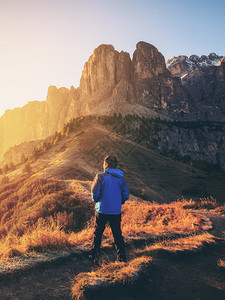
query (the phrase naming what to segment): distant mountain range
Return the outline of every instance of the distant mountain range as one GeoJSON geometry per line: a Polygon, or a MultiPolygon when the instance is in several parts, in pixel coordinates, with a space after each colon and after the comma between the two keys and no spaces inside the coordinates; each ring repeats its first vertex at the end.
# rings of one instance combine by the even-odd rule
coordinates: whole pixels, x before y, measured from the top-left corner
{"type": "MultiPolygon", "coordinates": [[[[0,155],[4,154],[9,148],[22,142],[45,138],[56,131],[61,130],[64,124],[71,119],[84,115],[111,115],[115,113],[124,115],[129,114],[134,114],[148,118],[158,118],[170,121],[176,120],[197,122],[202,121],[225,122],[225,58],[212,53],[208,56],[199,57],[195,55],[188,57],[184,56],[174,57],[165,62],[163,55],[152,45],[144,42],[139,42],[131,60],[129,53],[116,51],[112,45],[100,45],[93,53],[85,64],[83,70],[79,86],[76,90],[73,86],[69,89],[63,88],[49,87],[46,101],[38,101],[30,102],[24,107],[6,111],[0,119],[0,155]]],[[[224,146],[224,138],[220,131],[220,143],[224,146]]]]}
{"type": "Polygon", "coordinates": [[[172,74],[173,75],[178,76],[182,79],[197,69],[204,67],[209,67],[214,66],[218,67],[221,63],[222,61],[225,57],[224,56],[220,56],[214,53],[210,53],[208,56],[204,55],[203,54],[200,58],[198,55],[191,55],[190,57],[184,56],[174,56],[167,60],[166,65],[172,74]]]}

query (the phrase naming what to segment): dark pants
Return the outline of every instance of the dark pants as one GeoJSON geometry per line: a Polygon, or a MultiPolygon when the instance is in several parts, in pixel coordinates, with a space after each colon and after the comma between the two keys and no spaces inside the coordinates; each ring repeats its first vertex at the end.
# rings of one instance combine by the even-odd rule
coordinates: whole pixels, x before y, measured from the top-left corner
{"type": "Polygon", "coordinates": [[[124,241],[121,230],[121,214],[117,215],[111,215],[103,214],[96,212],[95,213],[95,228],[93,242],[93,246],[92,250],[93,258],[95,258],[98,256],[100,249],[102,237],[105,227],[106,223],[109,222],[113,235],[117,253],[118,259],[123,261],[126,260],[125,247],[124,241]]]}

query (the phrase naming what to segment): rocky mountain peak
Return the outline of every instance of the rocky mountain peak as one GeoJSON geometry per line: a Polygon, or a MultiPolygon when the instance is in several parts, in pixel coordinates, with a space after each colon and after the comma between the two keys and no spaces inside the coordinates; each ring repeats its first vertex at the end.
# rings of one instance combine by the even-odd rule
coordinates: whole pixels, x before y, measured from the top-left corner
{"type": "Polygon", "coordinates": [[[199,69],[203,67],[218,66],[221,59],[225,57],[221,56],[220,56],[215,53],[210,53],[208,56],[204,55],[200,56],[196,55],[191,55],[190,57],[186,56],[174,56],[167,60],[166,65],[169,70],[174,76],[178,76],[182,78],[196,69],[199,69]]]}
{"type": "Polygon", "coordinates": [[[103,93],[109,90],[112,90],[115,85],[116,78],[115,77],[116,69],[116,64],[118,57],[119,53],[116,51],[112,45],[101,45],[95,49],[93,53],[85,64],[83,69],[81,78],[80,83],[81,95],[81,99],[89,96],[93,96],[99,93],[99,92],[103,93]]]}
{"type": "Polygon", "coordinates": [[[105,52],[110,51],[108,52],[115,51],[115,49],[113,45],[109,44],[102,44],[100,45],[96,48],[93,50],[93,53],[94,55],[101,52],[105,52]]]}
{"type": "Polygon", "coordinates": [[[165,63],[164,57],[155,46],[142,41],[137,43],[132,60],[129,53],[123,51],[119,52],[111,45],[103,44],[96,48],[84,66],[79,86],[76,90],[73,86],[69,89],[63,88],[49,87],[46,101],[30,103],[18,110],[9,111],[0,120],[0,154],[7,150],[10,146],[26,141],[47,137],[51,133],[61,129],[64,123],[73,118],[89,114],[107,115],[115,113],[127,114],[131,112],[150,117],[157,117],[170,119],[201,120],[225,120],[224,88],[225,82],[225,58],[214,53],[200,56],[194,55],[173,57],[165,63]]]}
{"type": "Polygon", "coordinates": [[[140,104],[150,109],[153,109],[159,113],[163,112],[163,113],[167,114],[167,110],[170,110],[172,107],[173,112],[182,111],[187,111],[187,105],[186,103],[187,97],[184,91],[180,88],[180,84],[171,74],[166,67],[165,59],[163,55],[159,52],[157,48],[150,44],[143,42],[139,42],[133,55],[132,67],[133,71],[133,85],[135,93],[135,97],[140,104]],[[180,93],[182,101],[179,102],[179,109],[177,104],[176,93],[180,93]]]}
{"type": "Polygon", "coordinates": [[[141,78],[149,78],[155,76],[157,76],[165,71],[166,67],[165,63],[165,59],[163,55],[159,52],[157,48],[152,45],[145,42],[140,42],[136,44],[136,49],[133,55],[133,64],[134,78],[135,80],[139,80],[141,78]]]}
{"type": "Polygon", "coordinates": [[[94,97],[107,95],[112,93],[112,91],[115,87],[122,79],[129,81],[131,76],[131,61],[129,53],[123,51],[121,52],[116,51],[112,45],[107,45],[103,44],[94,50],[93,53],[85,64],[83,70],[79,88],[81,92],[81,99],[85,99],[88,97],[94,97]]]}

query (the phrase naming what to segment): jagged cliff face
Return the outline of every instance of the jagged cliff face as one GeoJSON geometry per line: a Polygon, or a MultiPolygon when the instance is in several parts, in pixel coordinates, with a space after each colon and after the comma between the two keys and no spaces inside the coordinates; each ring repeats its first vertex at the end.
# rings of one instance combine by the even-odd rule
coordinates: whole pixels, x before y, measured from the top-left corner
{"type": "Polygon", "coordinates": [[[190,100],[189,102],[195,112],[195,119],[202,120],[206,120],[225,121],[225,63],[223,60],[218,67],[213,66],[209,67],[203,67],[192,72],[186,76],[183,80],[183,84],[190,93],[190,100]]]}
{"type": "Polygon", "coordinates": [[[181,77],[182,78],[184,77],[193,71],[197,69],[199,69],[203,67],[218,66],[220,61],[225,58],[222,56],[220,56],[214,53],[210,53],[208,56],[204,55],[200,57],[196,55],[191,55],[190,57],[184,56],[173,57],[167,60],[166,65],[172,75],[181,77]]]}
{"type": "Polygon", "coordinates": [[[97,48],[87,62],[86,62],[83,70],[79,88],[80,94],[80,98],[81,113],[84,114],[94,113],[103,114],[107,114],[116,110],[117,103],[121,107],[122,104],[130,102],[133,97],[132,88],[130,83],[131,73],[131,62],[130,55],[123,51],[120,53],[114,49],[113,45],[102,45],[97,48]]]}
{"type": "Polygon", "coordinates": [[[211,126],[206,124],[203,126],[199,126],[199,128],[195,128],[191,129],[179,127],[175,125],[170,128],[166,126],[162,126],[161,131],[157,134],[158,144],[158,148],[162,151],[169,154],[173,157],[177,159],[186,160],[186,162],[190,163],[193,161],[202,161],[210,163],[214,165],[218,165],[225,170],[225,138],[224,134],[225,126],[216,124],[218,125],[211,126]]]}
{"type": "Polygon", "coordinates": [[[135,95],[136,101],[148,108],[153,109],[159,113],[165,115],[175,115],[181,112],[188,113],[188,98],[186,92],[183,88],[179,79],[172,76],[166,67],[165,60],[162,54],[153,46],[143,42],[138,43],[133,56],[133,84],[135,91],[135,95]]]}
{"type": "Polygon", "coordinates": [[[189,115],[186,116],[186,119],[199,120],[225,121],[225,59],[223,56],[219,56],[212,52],[209,56],[204,55],[200,57],[196,55],[193,55],[189,57],[185,56],[173,57],[167,61],[167,67],[174,76],[182,79],[182,85],[186,90],[188,95],[189,111],[189,115]]]}
{"type": "Polygon", "coordinates": [[[38,102],[34,101],[36,102],[31,102],[22,108],[17,108],[12,111],[10,110],[6,111],[4,115],[0,119],[0,137],[1,141],[0,146],[0,153],[3,154],[7,149],[24,141],[41,138],[44,134],[44,125],[43,127],[44,118],[43,117],[45,113],[45,102],[38,102]]]}
{"type": "Polygon", "coordinates": [[[106,94],[110,93],[115,86],[117,82],[117,65],[119,54],[118,52],[114,50],[114,47],[110,45],[106,46],[102,45],[95,49],[92,55],[86,63],[85,63],[80,83],[81,95],[82,98],[98,95],[106,94]]]}
{"type": "Polygon", "coordinates": [[[65,88],[58,89],[53,86],[49,87],[46,101],[36,101],[30,102],[22,108],[17,108],[13,110],[7,110],[4,115],[0,119],[0,136],[1,140],[0,147],[0,156],[12,146],[17,145],[25,141],[29,141],[44,138],[53,133],[57,130],[61,130],[63,124],[73,117],[78,115],[81,112],[76,108],[80,106],[76,102],[77,91],[74,89],[69,90],[65,88]]]}
{"type": "Polygon", "coordinates": [[[0,156],[9,148],[22,142],[43,138],[62,128],[63,124],[72,118],[88,114],[95,114],[106,115],[120,112],[124,115],[131,112],[149,117],[158,117],[170,119],[180,119],[225,120],[225,66],[223,58],[212,54],[208,57],[199,58],[195,56],[189,58],[185,57],[173,58],[165,63],[164,57],[154,46],[144,42],[139,42],[131,60],[129,53],[116,51],[112,45],[101,45],[96,49],[85,64],[80,81],[80,85],[76,90],[73,86],[69,89],[51,86],[48,91],[46,101],[38,102],[31,102],[22,108],[7,111],[0,119],[0,156]],[[220,66],[213,66],[220,61],[220,66]]]}
{"type": "Polygon", "coordinates": [[[98,47],[85,65],[83,70],[79,88],[80,94],[80,104],[82,108],[82,113],[94,113],[107,114],[111,112],[121,112],[124,114],[131,109],[131,105],[137,104],[143,106],[143,110],[147,108],[165,116],[183,111],[183,113],[188,113],[188,98],[178,78],[173,77],[166,67],[165,60],[163,56],[154,46],[144,42],[139,42],[131,60],[130,55],[122,50],[121,54],[110,45],[102,45],[98,47]],[[179,101],[176,100],[179,93],[179,101]]]}

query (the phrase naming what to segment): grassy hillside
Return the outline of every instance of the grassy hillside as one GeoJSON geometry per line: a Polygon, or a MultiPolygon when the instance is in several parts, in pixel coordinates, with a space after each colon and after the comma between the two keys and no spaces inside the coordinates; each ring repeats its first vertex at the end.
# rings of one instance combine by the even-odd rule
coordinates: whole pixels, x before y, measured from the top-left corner
{"type": "MultiPolygon", "coordinates": [[[[161,154],[149,146],[145,145],[142,140],[128,139],[128,137],[132,138],[132,133],[123,135],[122,131],[116,132],[113,119],[93,117],[86,117],[73,120],[65,125],[62,132],[56,133],[38,144],[33,148],[32,152],[26,152],[25,159],[30,163],[33,173],[46,178],[66,179],[93,180],[96,173],[102,171],[102,160],[109,153],[114,153],[118,156],[119,162],[118,167],[124,171],[131,193],[146,200],[155,201],[162,203],[173,201],[179,197],[184,196],[188,198],[206,197],[211,196],[224,203],[225,185],[225,177],[223,173],[213,174],[190,166],[161,154]]],[[[17,166],[5,174],[0,175],[0,183],[6,175],[9,180],[22,173],[24,167],[24,163],[15,161],[13,165],[17,166]]],[[[22,156],[25,148],[24,144],[20,147],[16,147],[15,152],[12,148],[10,153],[11,157],[18,157],[18,151],[22,156]]],[[[30,149],[30,143],[28,143],[28,149],[30,149]]]]}
{"type": "Polygon", "coordinates": [[[84,228],[93,215],[93,203],[85,196],[85,192],[78,184],[73,188],[68,189],[65,182],[34,177],[22,176],[10,183],[5,185],[0,188],[0,235],[1,243],[0,258],[4,259],[25,253],[33,250],[42,251],[47,249],[62,248],[67,247],[72,244],[69,242],[70,234],[67,235],[68,230],[75,232],[84,228]]]}
{"type": "MultiPolygon", "coordinates": [[[[128,186],[131,194],[154,203],[169,203],[183,197],[191,198],[192,196],[201,198],[211,196],[218,201],[223,202],[225,192],[224,177],[211,177],[208,173],[190,166],[181,162],[175,161],[142,144],[130,139],[126,139],[123,135],[116,133],[113,127],[113,118],[86,117],[73,120],[65,125],[63,130],[36,144],[31,153],[29,152],[23,157],[24,162],[15,163],[13,168],[0,175],[0,180],[7,178],[10,183],[2,184],[0,196],[1,222],[0,235],[9,246],[14,239],[14,235],[18,237],[35,234],[37,228],[45,228],[46,224],[54,229],[64,239],[61,228],[73,230],[82,230],[81,224],[85,224],[93,217],[93,204],[90,198],[90,186],[95,174],[102,171],[102,159],[109,153],[115,153],[119,160],[118,168],[124,171],[128,186]],[[85,207],[86,211],[82,212],[85,207]]],[[[16,149],[16,158],[20,149],[19,145],[16,149]]],[[[9,151],[13,158],[13,148],[9,151]]],[[[25,144],[20,148],[24,151],[25,144]]],[[[28,245],[23,249],[30,249],[28,245]]],[[[30,151],[30,142],[27,147],[30,151]]],[[[42,241],[43,245],[48,242],[42,241]]]]}
{"type": "MultiPolygon", "coordinates": [[[[171,252],[182,251],[191,251],[201,247],[205,243],[212,243],[215,237],[204,231],[210,228],[207,219],[201,214],[188,209],[211,209],[215,212],[224,213],[224,206],[220,206],[217,200],[223,201],[225,192],[224,177],[217,178],[203,171],[167,157],[140,142],[138,143],[115,132],[108,120],[87,117],[67,123],[62,133],[56,133],[43,141],[39,141],[30,153],[30,142],[29,149],[19,162],[14,161],[14,167],[3,172],[0,179],[7,177],[9,182],[0,184],[0,259],[1,265],[13,268],[15,258],[34,256],[38,253],[62,249],[66,249],[71,253],[79,247],[83,249],[90,249],[93,233],[94,204],[90,196],[90,187],[95,174],[102,171],[102,159],[109,153],[115,153],[119,160],[119,168],[123,170],[131,193],[131,197],[122,208],[122,229],[129,255],[129,263],[122,263],[114,262],[113,250],[113,239],[109,227],[105,229],[102,246],[106,254],[107,261],[102,261],[100,267],[90,272],[81,272],[75,278],[71,287],[73,299],[86,299],[85,293],[89,293],[93,286],[106,286],[110,284],[117,287],[132,286],[134,280],[144,267],[154,262],[154,255],[163,249],[171,252]],[[181,196],[195,197],[200,199],[186,200],[181,196]],[[211,195],[215,197],[202,198],[211,195]]],[[[225,260],[221,256],[218,265],[222,268],[225,260]]],[[[16,157],[20,157],[24,153],[20,152],[16,157]]],[[[15,151],[20,151],[19,145],[15,151]]],[[[13,148],[10,152],[13,158],[13,148]]],[[[20,148],[24,150],[25,145],[20,148]]]]}

